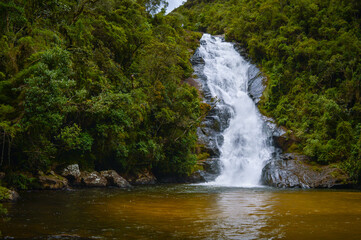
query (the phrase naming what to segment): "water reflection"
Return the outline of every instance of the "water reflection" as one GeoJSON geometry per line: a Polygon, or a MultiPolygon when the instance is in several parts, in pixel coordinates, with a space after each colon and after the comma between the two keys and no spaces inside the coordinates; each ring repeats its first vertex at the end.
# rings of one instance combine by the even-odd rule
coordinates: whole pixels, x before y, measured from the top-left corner
{"type": "Polygon", "coordinates": [[[245,191],[227,192],[219,193],[217,197],[217,208],[219,213],[216,217],[216,224],[213,228],[213,231],[222,233],[223,237],[227,239],[250,239],[258,239],[260,235],[260,230],[267,225],[267,221],[270,217],[268,213],[271,211],[272,205],[268,202],[271,196],[271,192],[266,192],[254,190],[252,191],[245,191]]]}
{"type": "Polygon", "coordinates": [[[205,186],[176,185],[144,188],[137,188],[131,191],[126,191],[115,189],[106,189],[80,190],[69,192],[36,192],[24,193],[21,201],[13,205],[8,204],[11,220],[0,226],[0,230],[6,237],[48,239],[50,238],[67,239],[78,237],[108,239],[358,239],[361,234],[361,193],[346,191],[303,191],[277,190],[264,188],[258,189],[224,188],[205,186]]]}

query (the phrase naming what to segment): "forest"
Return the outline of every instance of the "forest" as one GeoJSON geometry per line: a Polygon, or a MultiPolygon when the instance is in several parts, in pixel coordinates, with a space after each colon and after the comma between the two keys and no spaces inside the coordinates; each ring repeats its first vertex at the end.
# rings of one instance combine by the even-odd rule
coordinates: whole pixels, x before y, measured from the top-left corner
{"type": "Polygon", "coordinates": [[[197,160],[197,139],[196,130],[209,109],[209,105],[202,103],[197,90],[185,82],[192,76],[193,71],[189,60],[202,34],[184,30],[181,25],[181,16],[176,14],[165,15],[164,1],[150,0],[40,0],[8,0],[0,2],[0,146],[0,171],[7,172],[3,184],[20,189],[30,188],[34,180],[31,176],[39,171],[47,172],[77,162],[83,170],[115,169],[123,173],[130,173],[142,169],[149,169],[159,176],[183,176],[192,172],[197,160]]]}
{"type": "Polygon", "coordinates": [[[289,151],[305,154],[318,164],[333,164],[347,171],[354,180],[361,181],[361,63],[361,33],[360,29],[361,19],[361,2],[357,0],[220,0],[189,0],[176,12],[185,16],[184,24],[186,29],[214,34],[224,34],[227,41],[237,42],[248,54],[250,59],[260,67],[267,78],[266,89],[259,107],[263,114],[273,117],[279,125],[286,127],[289,137],[296,137],[298,141],[291,146],[289,151]]]}
{"type": "Polygon", "coordinates": [[[186,82],[194,75],[189,58],[198,46],[202,32],[225,35],[226,40],[237,42],[247,53],[250,59],[260,67],[267,78],[266,89],[258,106],[263,114],[273,117],[280,126],[286,127],[288,136],[298,138],[288,151],[303,153],[319,164],[333,164],[345,170],[356,181],[361,181],[361,62],[361,34],[360,30],[361,2],[353,0],[190,0],[171,14],[165,15],[166,1],[160,0],[8,0],[0,2],[0,170],[7,173],[3,184],[23,189],[31,186],[33,180],[24,173],[46,172],[73,163],[78,163],[82,169],[114,169],[123,173],[129,173],[142,169],[149,169],[158,176],[187,176],[196,169],[196,161],[208,155],[199,151],[196,130],[212,106],[203,103],[199,91],[186,82]]]}

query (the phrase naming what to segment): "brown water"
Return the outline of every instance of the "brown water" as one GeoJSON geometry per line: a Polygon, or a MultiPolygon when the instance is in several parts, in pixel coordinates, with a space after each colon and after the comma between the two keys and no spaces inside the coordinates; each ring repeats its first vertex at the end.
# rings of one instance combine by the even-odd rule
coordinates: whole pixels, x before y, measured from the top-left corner
{"type": "Polygon", "coordinates": [[[279,190],[267,188],[253,189],[229,188],[215,188],[203,186],[185,185],[166,185],[162,186],[136,188],[132,190],[106,189],[92,189],[69,191],[60,191],[24,192],[20,201],[14,204],[7,204],[11,220],[0,226],[3,237],[47,239],[62,239],[83,238],[106,239],[361,239],[361,192],[355,191],[305,190],[279,190]]]}

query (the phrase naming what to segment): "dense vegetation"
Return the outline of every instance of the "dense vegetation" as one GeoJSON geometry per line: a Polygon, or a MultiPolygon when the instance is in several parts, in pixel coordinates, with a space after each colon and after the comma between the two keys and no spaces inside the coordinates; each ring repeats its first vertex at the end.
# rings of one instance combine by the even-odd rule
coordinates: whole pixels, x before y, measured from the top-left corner
{"type": "MultiPolygon", "coordinates": [[[[15,172],[34,172],[39,170],[46,171],[65,164],[79,163],[82,169],[101,169],[112,168],[124,173],[145,169],[150,169],[159,176],[176,175],[185,175],[191,173],[196,161],[195,149],[197,142],[196,129],[209,107],[200,101],[197,90],[183,81],[192,75],[192,68],[189,60],[192,51],[198,44],[199,34],[185,31],[181,26],[180,15],[174,14],[165,16],[165,11],[153,14],[165,1],[154,0],[5,0],[0,3],[0,171],[15,172]]],[[[6,174],[13,179],[6,179],[25,186],[33,180],[23,175],[6,174]]]]}
{"type": "MultiPolygon", "coordinates": [[[[337,164],[347,170],[354,179],[361,181],[361,31],[361,3],[356,0],[190,0],[176,12],[165,16],[163,11],[156,14],[164,0],[5,0],[0,3],[0,170],[9,172],[47,170],[77,161],[83,169],[98,169],[113,168],[125,173],[149,168],[159,176],[190,174],[195,164],[197,141],[196,128],[209,109],[207,105],[201,103],[196,90],[183,81],[193,75],[189,59],[200,35],[192,31],[208,32],[212,34],[225,34],[227,40],[236,41],[247,51],[251,59],[260,66],[267,77],[267,87],[259,107],[264,113],[273,116],[279,124],[289,129],[288,134],[296,136],[299,141],[290,150],[305,153],[320,164],[337,164]]],[[[17,175],[8,180],[25,186],[33,181],[24,175],[17,175]]]]}
{"type": "Polygon", "coordinates": [[[360,29],[361,19],[361,2],[356,0],[190,0],[177,12],[184,15],[184,24],[188,29],[208,32],[212,34],[220,34],[225,33],[226,39],[239,42],[247,51],[252,59],[260,66],[267,77],[267,88],[260,106],[261,110],[275,118],[279,124],[290,129],[289,133],[295,135],[301,143],[293,146],[291,150],[303,152],[319,163],[325,164],[338,163],[347,170],[354,179],[361,181],[361,61],[361,33],[360,29]]]}

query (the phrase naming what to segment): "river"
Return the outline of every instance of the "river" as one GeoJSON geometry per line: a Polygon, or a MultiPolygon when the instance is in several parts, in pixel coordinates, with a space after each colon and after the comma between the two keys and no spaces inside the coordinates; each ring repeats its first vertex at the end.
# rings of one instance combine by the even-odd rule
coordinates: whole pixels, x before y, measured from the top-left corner
{"type": "Polygon", "coordinates": [[[22,198],[15,204],[5,204],[9,211],[9,220],[0,226],[0,230],[4,237],[11,238],[55,239],[77,239],[81,238],[102,239],[360,239],[361,233],[361,192],[357,191],[323,190],[283,190],[268,188],[232,188],[191,185],[161,185],[150,187],[138,187],[131,190],[109,189],[84,189],[68,191],[34,191],[21,193],[22,198]]]}

